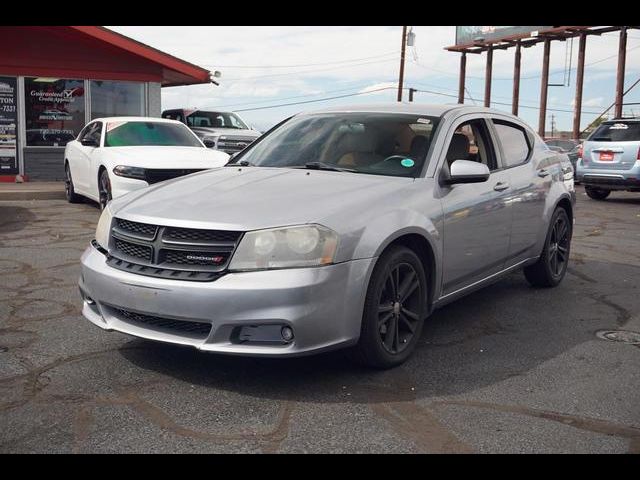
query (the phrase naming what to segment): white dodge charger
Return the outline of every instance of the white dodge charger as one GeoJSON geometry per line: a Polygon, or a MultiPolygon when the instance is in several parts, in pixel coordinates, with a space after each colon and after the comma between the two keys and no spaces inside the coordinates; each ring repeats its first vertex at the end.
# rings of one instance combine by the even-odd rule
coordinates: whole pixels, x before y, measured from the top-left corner
{"type": "Polygon", "coordinates": [[[207,169],[225,166],[229,159],[229,155],[220,151],[208,149],[190,129],[178,121],[144,117],[112,117],[95,119],[84,127],[76,139],[67,143],[65,151],[65,189],[68,202],[77,203],[82,195],[99,203],[102,209],[112,199],[155,183],[207,169]]]}

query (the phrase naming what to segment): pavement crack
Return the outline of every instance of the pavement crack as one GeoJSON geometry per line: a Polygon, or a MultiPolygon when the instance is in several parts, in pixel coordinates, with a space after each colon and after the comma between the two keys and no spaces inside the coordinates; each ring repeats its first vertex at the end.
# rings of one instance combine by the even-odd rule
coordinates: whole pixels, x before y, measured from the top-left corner
{"type": "Polygon", "coordinates": [[[535,409],[530,407],[518,405],[505,405],[474,401],[467,401],[446,400],[434,402],[432,405],[455,405],[487,409],[507,413],[514,413],[561,423],[578,429],[595,433],[611,436],[617,436],[629,440],[629,453],[639,453],[640,448],[640,429],[632,426],[627,426],[603,420],[545,410],[535,409]]]}
{"type": "Polygon", "coordinates": [[[394,402],[373,404],[369,407],[378,415],[388,422],[393,429],[402,436],[407,437],[425,453],[439,453],[443,454],[458,453],[473,453],[472,447],[461,440],[440,422],[431,411],[412,402],[394,402]]]}

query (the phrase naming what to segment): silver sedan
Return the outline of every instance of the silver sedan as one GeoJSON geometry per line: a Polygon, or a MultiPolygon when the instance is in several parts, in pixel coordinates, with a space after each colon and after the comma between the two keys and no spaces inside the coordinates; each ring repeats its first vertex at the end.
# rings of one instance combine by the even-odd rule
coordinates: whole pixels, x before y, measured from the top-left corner
{"type": "Polygon", "coordinates": [[[83,254],[80,283],[84,317],[99,327],[148,339],[194,347],[203,351],[256,356],[303,355],[346,346],[357,361],[386,369],[404,362],[416,347],[424,322],[433,310],[486,285],[519,268],[535,287],[554,287],[563,280],[569,259],[575,197],[572,168],[567,155],[548,150],[540,137],[518,118],[502,112],[475,107],[387,104],[325,110],[297,115],[281,123],[232,159],[227,166],[155,185],[109,202],[98,224],[96,238],[83,254]]]}

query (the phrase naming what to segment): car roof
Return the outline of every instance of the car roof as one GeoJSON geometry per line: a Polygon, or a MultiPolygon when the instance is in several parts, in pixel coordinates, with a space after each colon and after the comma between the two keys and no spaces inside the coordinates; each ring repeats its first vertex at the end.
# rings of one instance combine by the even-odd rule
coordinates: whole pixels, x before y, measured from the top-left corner
{"type": "Polygon", "coordinates": [[[153,122],[162,123],[176,123],[182,125],[179,121],[157,117],[130,116],[121,116],[119,117],[102,117],[93,119],[92,122],[96,121],[107,122],[128,122],[135,121],[153,122]]]}
{"type": "Polygon", "coordinates": [[[604,121],[602,124],[608,124],[624,122],[630,122],[635,123],[640,122],[640,118],[636,117],[630,117],[628,118],[618,118],[604,121]]]}
{"type": "Polygon", "coordinates": [[[196,112],[203,112],[226,113],[236,113],[229,110],[216,109],[196,108],[178,108],[174,109],[167,109],[162,111],[162,114],[173,112],[190,112],[185,114],[188,116],[196,112]]]}
{"type": "Polygon", "coordinates": [[[303,114],[332,113],[387,113],[410,114],[440,117],[446,113],[456,110],[471,113],[489,113],[504,114],[511,115],[506,112],[484,107],[456,104],[425,104],[410,102],[399,102],[395,103],[379,103],[336,106],[302,113],[303,114]]]}

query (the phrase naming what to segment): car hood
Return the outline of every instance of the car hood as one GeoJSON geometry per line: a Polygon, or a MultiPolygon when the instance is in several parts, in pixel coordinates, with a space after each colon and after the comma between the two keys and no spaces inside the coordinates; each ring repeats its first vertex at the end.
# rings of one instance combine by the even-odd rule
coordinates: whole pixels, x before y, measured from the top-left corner
{"type": "Polygon", "coordinates": [[[115,165],[121,164],[138,167],[163,169],[170,168],[213,168],[225,165],[228,161],[229,155],[223,152],[201,147],[139,146],[134,147],[103,147],[103,158],[110,160],[115,165]]]}
{"type": "Polygon", "coordinates": [[[347,205],[349,210],[356,212],[360,203],[363,210],[374,202],[384,202],[385,196],[403,190],[415,180],[409,178],[301,169],[246,167],[233,167],[215,169],[186,176],[128,194],[112,202],[112,210],[117,216],[138,222],[197,228],[245,231],[273,227],[318,222],[332,228],[331,216],[335,214],[343,214],[347,205]]]}
{"type": "Polygon", "coordinates": [[[221,128],[195,127],[190,127],[192,131],[202,137],[207,136],[215,136],[244,137],[258,138],[261,134],[255,130],[247,129],[221,128]]]}

